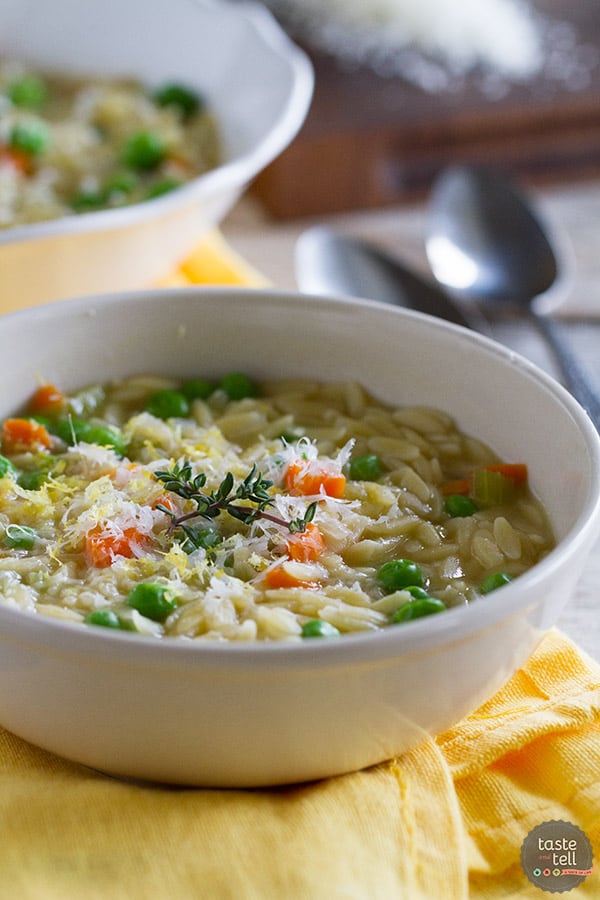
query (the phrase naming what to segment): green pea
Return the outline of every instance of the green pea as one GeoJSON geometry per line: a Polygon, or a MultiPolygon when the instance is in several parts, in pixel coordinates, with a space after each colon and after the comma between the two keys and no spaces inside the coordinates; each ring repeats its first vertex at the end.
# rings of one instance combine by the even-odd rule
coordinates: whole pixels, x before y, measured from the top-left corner
{"type": "Polygon", "coordinates": [[[137,176],[132,172],[122,172],[114,174],[104,185],[103,190],[107,200],[121,199],[131,194],[135,188],[138,182],[137,176]]]}
{"type": "Polygon", "coordinates": [[[340,636],[340,632],[336,627],[325,621],[318,619],[307,621],[302,627],[302,638],[327,638],[340,636]]]}
{"type": "Polygon", "coordinates": [[[197,93],[184,85],[177,83],[170,83],[162,86],[156,90],[153,96],[154,101],[160,106],[171,106],[177,108],[186,119],[201,108],[203,104],[201,99],[197,93]]]}
{"type": "Polygon", "coordinates": [[[80,439],[87,443],[94,444],[101,446],[112,447],[118,455],[124,455],[127,446],[127,442],[120,430],[113,426],[95,424],[89,423],[88,428],[84,429],[83,434],[80,439]]]}
{"type": "Polygon", "coordinates": [[[98,424],[74,417],[67,417],[59,421],[56,426],[56,433],[65,443],[72,445],[81,442],[102,446],[113,447],[117,454],[123,455],[126,449],[127,443],[121,431],[113,426],[98,424]]]}
{"type": "Polygon", "coordinates": [[[153,199],[164,195],[182,186],[182,180],[172,177],[166,177],[154,183],[148,190],[145,195],[146,199],[153,199]]]}
{"type": "Polygon", "coordinates": [[[171,589],[161,584],[150,582],[143,582],[135,586],[130,592],[127,598],[128,605],[147,618],[159,622],[163,622],[177,606],[177,602],[172,593],[171,589]]]}
{"type": "Polygon", "coordinates": [[[30,527],[15,524],[11,524],[6,527],[3,540],[6,546],[17,549],[31,549],[34,545],[38,536],[36,530],[30,527]]]}
{"type": "Polygon", "coordinates": [[[246,374],[234,372],[226,375],[220,381],[219,386],[227,395],[232,400],[238,400],[255,396],[257,392],[256,385],[246,374]]]}
{"type": "Polygon", "coordinates": [[[392,616],[392,622],[396,624],[435,614],[446,610],[445,604],[440,599],[429,597],[416,599],[402,605],[392,616]]]}
{"type": "Polygon", "coordinates": [[[9,143],[12,148],[26,153],[32,156],[38,155],[47,147],[49,139],[47,128],[42,122],[35,121],[16,123],[10,132],[9,143]]]}
{"type": "Polygon", "coordinates": [[[6,456],[0,455],[0,479],[8,474],[14,474],[16,470],[13,464],[6,456]]]}
{"type": "Polygon", "coordinates": [[[404,559],[396,559],[384,563],[379,569],[377,573],[377,581],[388,594],[411,586],[422,587],[424,582],[422,571],[416,563],[410,560],[404,559]]]}
{"type": "Polygon", "coordinates": [[[157,167],[164,159],[166,155],[166,146],[161,136],[151,131],[141,131],[134,134],[128,139],[123,150],[122,160],[124,164],[136,170],[146,171],[157,167]]]}
{"type": "Polygon", "coordinates": [[[186,417],[189,413],[189,403],[186,397],[181,392],[168,389],[158,391],[152,395],[146,405],[146,411],[161,419],[165,419],[177,417],[186,417]]]}
{"type": "Polygon", "coordinates": [[[69,416],[58,421],[56,425],[56,433],[66,444],[71,445],[75,444],[80,438],[88,424],[86,420],[79,419],[73,416],[69,416]]]}
{"type": "Polygon", "coordinates": [[[51,419],[47,416],[35,413],[27,416],[27,418],[38,423],[42,425],[50,432],[54,426],[51,419]]]}
{"type": "Polygon", "coordinates": [[[353,480],[370,481],[376,481],[382,474],[383,470],[381,462],[378,456],[374,454],[366,454],[355,457],[350,463],[349,471],[350,476],[353,480]]]}
{"type": "Polygon", "coordinates": [[[82,441],[87,444],[93,444],[97,442],[91,438],[98,436],[98,426],[93,425],[85,419],[72,419],[72,438],[74,435],[75,443],[82,441]]]}
{"type": "Polygon", "coordinates": [[[426,599],[430,597],[426,590],[421,587],[415,586],[409,586],[402,589],[406,591],[411,595],[413,599],[426,599]]]}
{"type": "Polygon", "coordinates": [[[106,202],[106,197],[104,193],[100,191],[82,190],[71,198],[70,204],[73,210],[77,212],[82,212],[93,211],[102,208],[106,202]]]}
{"type": "Polygon", "coordinates": [[[96,190],[83,190],[71,197],[70,206],[77,212],[93,211],[126,202],[128,197],[133,191],[137,183],[137,177],[132,173],[121,173],[113,176],[100,188],[96,190]]]}
{"type": "Polygon", "coordinates": [[[209,381],[205,379],[193,379],[186,382],[182,385],[181,392],[188,400],[201,399],[205,400],[209,398],[214,391],[214,385],[209,381]]]}
{"type": "Polygon", "coordinates": [[[451,517],[467,517],[473,515],[479,508],[476,502],[470,498],[459,494],[454,494],[446,497],[444,507],[447,514],[451,517]]]}
{"type": "Polygon", "coordinates": [[[122,625],[118,616],[114,611],[107,609],[102,610],[95,610],[88,614],[84,619],[84,623],[90,625],[105,627],[116,629],[121,629],[122,625]]]}
{"type": "Polygon", "coordinates": [[[483,594],[487,594],[509,583],[512,579],[508,574],[501,572],[497,572],[486,577],[480,587],[480,592],[483,594]]]}
{"type": "Polygon", "coordinates": [[[40,107],[45,101],[47,94],[46,86],[39,76],[32,74],[27,74],[9,84],[8,95],[10,99],[15,106],[34,109],[40,107]]]}
{"type": "Polygon", "coordinates": [[[20,487],[26,490],[39,490],[49,477],[49,472],[46,470],[34,470],[32,471],[26,471],[22,472],[18,475],[17,482],[20,487]]]}

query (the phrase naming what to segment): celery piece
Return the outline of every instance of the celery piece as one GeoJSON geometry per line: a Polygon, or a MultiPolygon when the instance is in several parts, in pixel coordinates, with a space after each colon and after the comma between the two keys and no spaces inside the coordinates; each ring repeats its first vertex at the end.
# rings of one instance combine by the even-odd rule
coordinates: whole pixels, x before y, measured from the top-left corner
{"type": "Polygon", "coordinates": [[[482,507],[501,506],[513,503],[517,492],[515,480],[504,475],[500,472],[484,468],[478,468],[473,471],[472,482],[472,497],[477,504],[482,507]]]}

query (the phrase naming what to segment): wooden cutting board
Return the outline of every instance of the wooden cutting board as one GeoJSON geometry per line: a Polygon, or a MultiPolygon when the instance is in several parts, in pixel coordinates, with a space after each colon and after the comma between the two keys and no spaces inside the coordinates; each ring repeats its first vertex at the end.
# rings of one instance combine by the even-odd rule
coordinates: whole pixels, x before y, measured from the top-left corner
{"type": "Polygon", "coordinates": [[[535,9],[552,20],[566,23],[576,30],[578,51],[583,53],[587,82],[569,88],[564,79],[541,76],[525,84],[510,87],[504,96],[491,100],[481,89],[475,78],[467,80],[462,90],[431,94],[397,77],[380,77],[367,67],[345,72],[338,61],[305,47],[314,64],[316,78],[313,102],[303,128],[289,147],[256,179],[252,189],[275,219],[287,219],[397,204],[422,198],[439,169],[458,160],[500,165],[515,176],[539,183],[600,175],[600,1],[594,0],[537,0],[535,9]]]}

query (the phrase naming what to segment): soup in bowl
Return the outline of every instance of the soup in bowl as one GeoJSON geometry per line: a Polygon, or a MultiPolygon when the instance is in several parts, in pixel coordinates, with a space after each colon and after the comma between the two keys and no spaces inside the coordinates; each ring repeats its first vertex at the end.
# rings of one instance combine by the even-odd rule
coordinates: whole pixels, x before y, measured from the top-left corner
{"type": "Polygon", "coordinates": [[[529,363],[485,338],[425,316],[368,302],[252,290],[182,289],[84,298],[7,316],[0,321],[0,344],[7,373],[0,390],[2,433],[0,492],[0,635],[4,673],[0,702],[0,723],[27,739],[69,758],[118,775],[187,784],[241,786],[286,783],[334,775],[382,761],[453,724],[495,692],[527,658],[572,593],[599,524],[598,437],[585,413],[562,387],[529,363]]]}

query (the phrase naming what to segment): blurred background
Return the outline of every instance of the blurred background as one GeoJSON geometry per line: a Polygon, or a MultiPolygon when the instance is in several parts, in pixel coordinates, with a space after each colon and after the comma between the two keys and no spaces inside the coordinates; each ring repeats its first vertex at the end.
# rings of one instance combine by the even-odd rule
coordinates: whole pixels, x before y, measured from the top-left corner
{"type": "MultiPolygon", "coordinates": [[[[473,163],[500,168],[529,193],[538,210],[564,234],[573,262],[563,302],[555,311],[562,332],[600,391],[600,49],[600,3],[596,0],[324,0],[266,0],[266,4],[286,31],[308,53],[315,70],[315,91],[308,115],[297,137],[259,176],[222,227],[227,240],[277,288],[297,288],[296,242],[306,228],[323,223],[350,237],[364,239],[401,260],[426,277],[431,277],[425,250],[430,188],[443,168],[456,163],[473,163]]],[[[558,624],[594,655],[598,652],[597,584],[600,573],[600,554],[593,555],[574,602],[558,624]]],[[[555,361],[536,329],[514,312],[490,321],[492,335],[559,377],[555,361]]]]}
{"type": "MultiPolygon", "coordinates": [[[[429,191],[435,178],[446,166],[462,162],[498,167],[531,192],[539,209],[567,235],[574,255],[574,284],[558,313],[566,319],[584,357],[600,372],[596,330],[587,326],[600,312],[597,221],[600,216],[600,4],[593,0],[397,0],[266,0],[265,4],[286,32],[307,52],[315,69],[315,90],[308,116],[296,138],[255,180],[243,200],[223,225],[228,240],[278,287],[295,288],[294,245],[303,228],[322,221],[372,241],[427,273],[423,239],[429,191]]],[[[555,373],[543,346],[534,343],[532,358],[555,373]]]]}
{"type": "Polygon", "coordinates": [[[310,54],[317,76],[313,104],[302,131],[290,147],[257,180],[254,191],[272,215],[281,219],[353,209],[378,207],[423,197],[439,167],[458,161],[496,163],[541,185],[567,179],[583,179],[600,173],[600,6],[596,0],[460,0],[328,0],[267,0],[266,4],[291,36],[310,54]]]}

